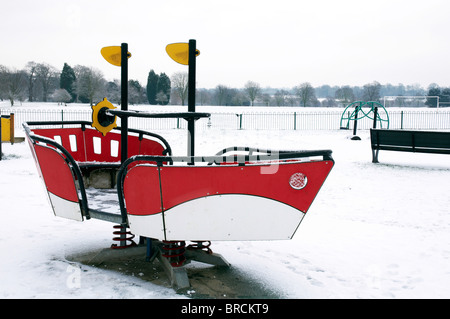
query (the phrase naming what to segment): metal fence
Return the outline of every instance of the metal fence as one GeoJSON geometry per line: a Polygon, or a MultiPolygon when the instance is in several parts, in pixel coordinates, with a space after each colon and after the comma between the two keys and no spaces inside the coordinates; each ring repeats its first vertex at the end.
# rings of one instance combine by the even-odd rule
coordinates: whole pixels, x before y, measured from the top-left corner
{"type": "MultiPolygon", "coordinates": [[[[327,110],[322,109],[317,111],[306,109],[299,111],[270,112],[266,111],[251,112],[247,111],[231,112],[211,112],[211,118],[201,119],[196,122],[196,129],[247,130],[340,130],[340,122],[343,110],[339,109],[327,110]]],[[[387,109],[389,117],[389,129],[415,129],[450,130],[450,109],[392,110],[387,109]]],[[[15,127],[20,129],[23,121],[60,121],[79,120],[92,121],[92,112],[90,108],[82,109],[72,109],[68,108],[52,109],[6,108],[0,108],[0,114],[4,115],[15,114],[15,127]]],[[[134,128],[148,130],[183,129],[187,128],[187,122],[182,119],[135,118],[129,118],[129,127],[134,128]]],[[[370,129],[374,123],[368,117],[358,121],[358,129],[370,129]]],[[[353,128],[354,123],[350,120],[349,129],[353,128]]],[[[117,123],[120,125],[120,118],[117,123]]],[[[383,122],[383,127],[387,126],[383,122]]]]}

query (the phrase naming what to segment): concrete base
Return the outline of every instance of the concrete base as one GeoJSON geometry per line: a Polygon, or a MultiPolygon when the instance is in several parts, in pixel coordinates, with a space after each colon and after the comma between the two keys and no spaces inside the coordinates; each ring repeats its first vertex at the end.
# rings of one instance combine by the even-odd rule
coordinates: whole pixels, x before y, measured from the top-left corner
{"type": "Polygon", "coordinates": [[[67,260],[107,270],[114,271],[141,279],[160,286],[175,289],[178,293],[191,298],[212,298],[216,299],[231,298],[262,299],[268,298],[273,299],[283,298],[281,293],[252,278],[251,274],[233,267],[219,254],[211,254],[198,250],[187,250],[185,255],[188,261],[181,267],[173,267],[168,263],[166,258],[162,257],[159,249],[153,249],[151,256],[147,257],[147,247],[144,243],[137,246],[124,249],[112,249],[108,248],[95,251],[85,252],[74,255],[66,256],[67,260]]]}
{"type": "MultiPolygon", "coordinates": [[[[162,256],[162,244],[160,241],[152,240],[151,246],[154,251],[152,255],[157,257],[159,261],[163,267],[170,281],[172,286],[175,290],[186,289],[190,288],[191,286],[187,273],[185,266],[192,261],[196,261],[220,267],[229,267],[231,266],[221,255],[213,253],[209,253],[205,251],[201,250],[194,250],[187,248],[184,255],[185,255],[186,260],[183,266],[177,267],[173,267],[170,263],[166,257],[162,256]]],[[[153,258],[149,256],[149,249],[147,249],[147,257],[153,258]]]]}

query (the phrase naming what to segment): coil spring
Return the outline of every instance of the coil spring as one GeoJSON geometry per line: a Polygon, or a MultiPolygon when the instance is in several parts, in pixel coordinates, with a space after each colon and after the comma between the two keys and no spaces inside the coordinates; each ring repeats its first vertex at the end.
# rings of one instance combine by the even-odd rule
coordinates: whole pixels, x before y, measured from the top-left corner
{"type": "Polygon", "coordinates": [[[166,258],[168,258],[169,263],[174,267],[179,267],[183,265],[186,259],[184,255],[185,253],[185,242],[183,241],[163,241],[163,245],[162,248],[163,252],[161,255],[166,258]]]}
{"type": "Polygon", "coordinates": [[[186,249],[199,250],[205,251],[207,254],[211,254],[213,253],[211,249],[209,248],[211,245],[211,241],[193,241],[194,244],[189,245],[186,249]]]}
{"type": "Polygon", "coordinates": [[[118,230],[113,232],[114,235],[119,235],[118,237],[114,237],[113,240],[119,242],[119,244],[112,244],[111,247],[113,249],[119,249],[128,248],[134,246],[136,246],[136,244],[133,240],[135,236],[135,235],[128,231],[127,231],[125,226],[119,225],[114,225],[113,228],[118,230]]]}

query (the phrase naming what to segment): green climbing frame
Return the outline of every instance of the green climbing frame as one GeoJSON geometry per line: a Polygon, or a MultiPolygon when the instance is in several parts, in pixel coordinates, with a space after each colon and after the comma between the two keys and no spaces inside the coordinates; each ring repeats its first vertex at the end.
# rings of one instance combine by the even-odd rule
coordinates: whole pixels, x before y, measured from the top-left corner
{"type": "Polygon", "coordinates": [[[389,118],[388,113],[384,107],[384,106],[377,102],[373,101],[366,102],[364,101],[357,101],[348,105],[343,112],[341,116],[340,125],[340,129],[349,129],[349,125],[350,121],[358,121],[366,117],[373,121],[376,117],[376,121],[380,123],[380,127],[383,128],[383,123],[385,123],[387,128],[389,128],[389,118]]]}

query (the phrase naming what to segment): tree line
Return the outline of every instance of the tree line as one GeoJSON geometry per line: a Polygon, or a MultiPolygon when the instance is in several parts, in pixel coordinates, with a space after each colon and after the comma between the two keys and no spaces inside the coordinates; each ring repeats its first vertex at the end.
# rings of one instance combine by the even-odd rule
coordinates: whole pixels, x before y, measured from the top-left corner
{"type": "MultiPolygon", "coordinates": [[[[243,88],[234,88],[221,84],[211,89],[200,88],[196,90],[196,103],[201,105],[240,106],[283,106],[328,107],[345,106],[355,101],[380,101],[385,96],[430,96],[421,101],[415,100],[415,105],[407,105],[407,100],[399,98],[393,106],[424,106],[437,107],[437,99],[430,97],[439,96],[440,105],[450,105],[450,88],[442,88],[433,82],[426,90],[417,84],[411,85],[403,85],[381,84],[375,81],[362,86],[335,86],[325,85],[313,87],[309,82],[305,82],[291,88],[262,88],[257,82],[247,81],[243,88]]],[[[9,100],[12,107],[17,101],[42,102],[52,101],[65,104],[74,102],[94,104],[106,97],[113,103],[120,104],[121,87],[120,80],[106,81],[101,71],[95,68],[79,65],[72,67],[65,62],[61,71],[46,63],[38,63],[31,61],[21,70],[13,69],[0,65],[0,100],[9,100]]],[[[130,104],[186,105],[188,93],[188,72],[177,72],[170,77],[164,73],[157,74],[150,69],[145,87],[138,80],[129,80],[128,100],[130,104]]]]}
{"type": "Polygon", "coordinates": [[[431,84],[427,90],[423,88],[418,84],[408,85],[399,84],[397,85],[387,84],[383,85],[376,81],[360,86],[338,86],[322,85],[314,88],[309,82],[305,82],[291,88],[285,88],[281,89],[273,88],[261,88],[259,84],[252,81],[248,81],[243,88],[239,89],[232,88],[225,85],[219,85],[215,88],[211,89],[201,89],[197,90],[196,100],[198,104],[207,105],[242,106],[292,106],[315,107],[333,107],[346,106],[351,103],[357,101],[374,101],[382,103],[385,97],[392,97],[389,101],[389,106],[423,107],[423,106],[436,107],[437,98],[427,98],[427,96],[439,96],[439,102],[441,106],[446,104],[450,106],[450,88],[441,88],[435,83],[431,84]],[[417,98],[406,98],[413,96],[417,98]]]}
{"type": "MultiPolygon", "coordinates": [[[[70,103],[74,102],[94,104],[106,97],[113,103],[120,103],[120,80],[106,81],[102,72],[96,68],[79,65],[72,67],[65,62],[61,71],[46,63],[28,62],[24,69],[19,70],[10,68],[0,65],[0,100],[9,100],[12,107],[17,101],[42,102],[46,102],[51,101],[61,103],[70,103]]],[[[129,80],[129,95],[130,103],[146,103],[146,94],[144,89],[138,81],[134,80],[129,80]]]]}

